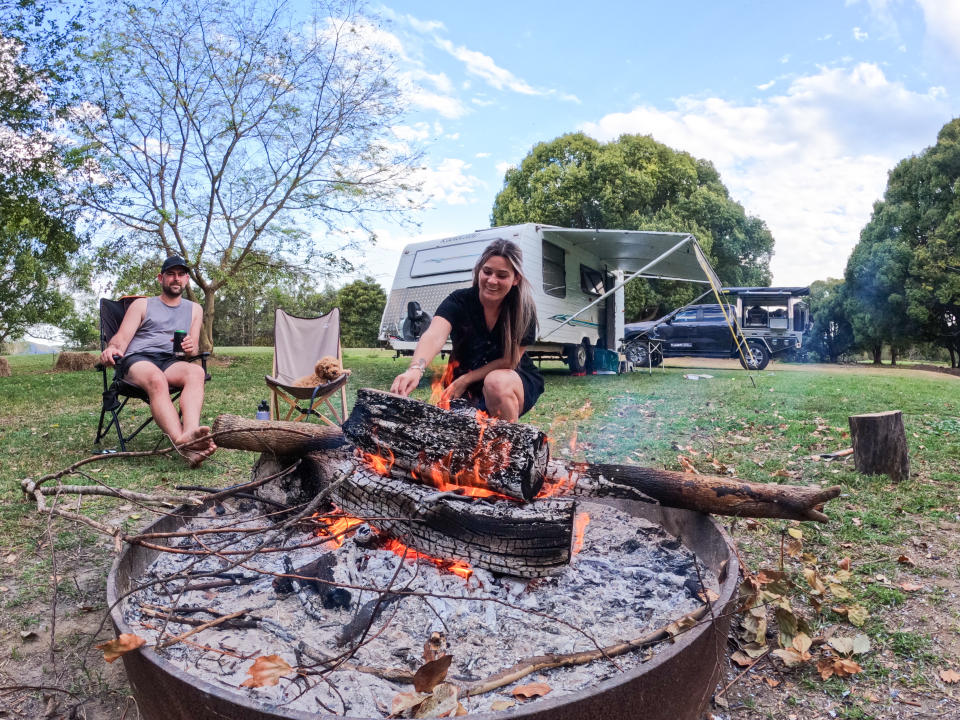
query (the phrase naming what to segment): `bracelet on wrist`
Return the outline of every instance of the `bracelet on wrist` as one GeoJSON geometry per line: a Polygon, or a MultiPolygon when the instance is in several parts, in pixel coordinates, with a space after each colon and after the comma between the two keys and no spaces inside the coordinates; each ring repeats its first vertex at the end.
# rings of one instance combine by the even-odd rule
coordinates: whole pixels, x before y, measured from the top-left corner
{"type": "Polygon", "coordinates": [[[425,371],[425,370],[424,366],[414,363],[410,365],[409,369],[416,370],[418,370],[422,375],[425,371]]]}

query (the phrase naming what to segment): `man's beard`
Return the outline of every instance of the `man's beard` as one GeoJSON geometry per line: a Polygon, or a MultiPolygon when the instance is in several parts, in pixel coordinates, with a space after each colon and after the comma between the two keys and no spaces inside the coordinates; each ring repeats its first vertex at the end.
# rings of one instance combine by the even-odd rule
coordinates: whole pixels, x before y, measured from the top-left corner
{"type": "Polygon", "coordinates": [[[176,290],[172,290],[169,285],[162,285],[162,293],[170,298],[177,298],[182,296],[185,289],[182,285],[176,290]]]}

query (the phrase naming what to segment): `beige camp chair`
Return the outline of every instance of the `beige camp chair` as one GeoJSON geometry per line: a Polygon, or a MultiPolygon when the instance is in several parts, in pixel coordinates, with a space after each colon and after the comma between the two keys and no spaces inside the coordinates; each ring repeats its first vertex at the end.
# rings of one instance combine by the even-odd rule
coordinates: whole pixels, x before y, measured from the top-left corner
{"type": "Polygon", "coordinates": [[[350,373],[345,372],[336,380],[314,387],[300,387],[293,384],[299,378],[313,374],[316,361],[325,356],[332,356],[342,360],[342,352],[340,344],[340,314],[339,307],[322,316],[314,318],[302,318],[291,315],[278,308],[275,313],[273,375],[264,378],[272,393],[271,412],[273,419],[279,419],[281,411],[280,400],[287,404],[285,420],[301,421],[312,415],[331,426],[341,425],[346,415],[346,399],[345,386],[350,373]],[[340,390],[340,414],[329,399],[340,390]],[[334,421],[316,409],[320,404],[326,404],[333,416],[334,421]],[[305,401],[306,408],[299,401],[305,401]]]}

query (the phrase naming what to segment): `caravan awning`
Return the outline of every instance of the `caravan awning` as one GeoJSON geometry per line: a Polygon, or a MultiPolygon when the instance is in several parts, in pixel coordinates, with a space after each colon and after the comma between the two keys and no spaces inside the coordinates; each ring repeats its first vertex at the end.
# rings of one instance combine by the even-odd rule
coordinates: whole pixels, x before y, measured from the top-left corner
{"type": "Polygon", "coordinates": [[[678,280],[711,284],[716,288],[722,287],[695,236],[687,233],[617,230],[572,229],[546,226],[541,226],[544,239],[558,238],[574,246],[587,248],[591,254],[599,256],[610,269],[619,269],[629,276],[637,273],[636,277],[670,280],[678,280]]]}
{"type": "Polygon", "coordinates": [[[541,225],[542,236],[548,241],[552,238],[561,239],[570,245],[584,248],[601,259],[610,270],[623,270],[624,278],[598,298],[565,319],[539,339],[544,340],[560,328],[638,277],[655,279],[689,281],[708,284],[718,299],[722,286],[705,254],[694,236],[688,233],[680,233],[645,231],[570,229],[541,225]]]}

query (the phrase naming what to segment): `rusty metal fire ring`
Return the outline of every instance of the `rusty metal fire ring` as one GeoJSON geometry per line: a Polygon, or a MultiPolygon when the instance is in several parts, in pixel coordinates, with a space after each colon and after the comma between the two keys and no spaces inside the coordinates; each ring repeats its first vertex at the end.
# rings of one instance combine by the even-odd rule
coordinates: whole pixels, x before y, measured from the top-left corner
{"type": "MultiPolygon", "coordinates": [[[[662,525],[666,531],[681,538],[686,546],[720,577],[720,590],[710,620],[683,634],[642,665],[588,689],[515,707],[507,711],[470,713],[477,720],[501,720],[517,718],[531,720],[697,720],[701,718],[720,678],[738,581],[738,565],[729,536],[713,518],[700,513],[627,502],[608,503],[662,525]]],[[[228,691],[184,672],[149,649],[139,649],[122,657],[142,719],[149,720],[310,720],[341,717],[275,707],[228,691]]],[[[156,556],[157,551],[128,545],[114,563],[108,576],[107,595],[112,621],[118,633],[133,632],[121,616],[118,599],[130,590],[130,584],[156,556]]],[[[150,525],[144,532],[171,532],[181,527],[181,516],[198,510],[184,507],[150,525]]]]}

